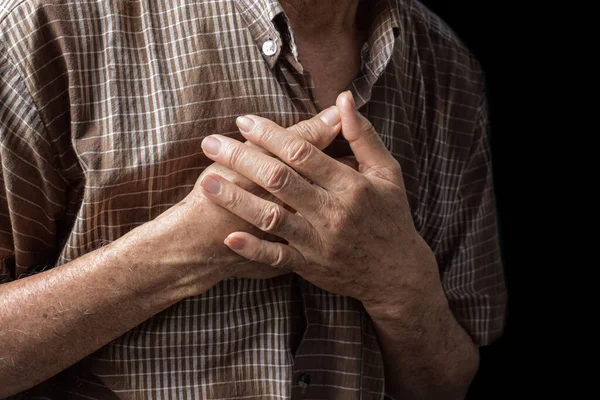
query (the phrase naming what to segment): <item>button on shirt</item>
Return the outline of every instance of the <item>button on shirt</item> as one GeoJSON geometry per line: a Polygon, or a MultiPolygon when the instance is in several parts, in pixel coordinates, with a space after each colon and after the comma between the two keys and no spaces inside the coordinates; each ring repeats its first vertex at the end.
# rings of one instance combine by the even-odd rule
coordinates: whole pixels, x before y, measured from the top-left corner
{"type": "Polygon", "coordinates": [[[276,43],[272,40],[268,39],[270,40],[265,41],[263,44],[262,48],[264,55],[269,56],[273,56],[277,51],[277,47],[276,43]]]}
{"type": "MultiPolygon", "coordinates": [[[[237,115],[258,114],[286,127],[311,117],[320,109],[314,98],[310,71],[304,71],[281,6],[276,0],[97,1],[83,0],[7,0],[0,11],[0,283],[15,280],[69,262],[112,241],[157,216],[184,198],[210,162],[199,146],[206,134],[219,133],[243,140],[234,123],[237,115]]],[[[202,295],[186,299],[142,323],[29,393],[46,398],[133,399],[153,398],[170,399],[382,399],[385,389],[382,355],[371,320],[358,301],[323,291],[292,274],[266,280],[228,279],[202,295]]],[[[372,3],[370,33],[364,47],[362,71],[350,85],[361,111],[369,118],[389,150],[401,164],[414,223],[435,254],[451,311],[477,345],[489,344],[502,334],[506,294],[498,244],[489,147],[484,75],[477,61],[447,26],[415,0],[377,0],[372,3]]],[[[348,147],[338,139],[327,151],[333,156],[348,155],[348,147]]]]}

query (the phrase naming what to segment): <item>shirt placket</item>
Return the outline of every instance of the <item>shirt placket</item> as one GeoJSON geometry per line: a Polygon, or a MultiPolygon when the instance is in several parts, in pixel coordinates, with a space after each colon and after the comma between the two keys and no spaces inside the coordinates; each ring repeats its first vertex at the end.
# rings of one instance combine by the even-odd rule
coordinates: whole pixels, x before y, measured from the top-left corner
{"type": "MultiPolygon", "coordinates": [[[[292,375],[291,400],[301,400],[315,398],[334,398],[359,399],[370,390],[362,385],[363,353],[364,349],[363,326],[366,320],[363,308],[357,301],[323,291],[299,277],[299,288],[302,298],[306,327],[300,344],[295,354],[292,375]],[[334,375],[339,375],[343,373],[343,386],[352,388],[356,391],[342,390],[329,382],[334,382],[334,375]]],[[[304,69],[298,56],[292,32],[288,25],[279,25],[283,46],[278,62],[275,66],[276,73],[280,73],[287,88],[296,87],[289,95],[297,99],[295,104],[311,117],[321,110],[314,92],[314,82],[311,73],[304,69]]],[[[336,157],[351,155],[350,149],[341,134],[326,151],[330,155],[336,157]]],[[[366,64],[370,62],[369,48],[366,44],[362,52],[362,70],[357,80],[365,79],[366,64]]],[[[355,91],[367,86],[358,86],[353,83],[346,88],[352,91],[356,100],[370,97],[365,93],[358,94],[355,91]]],[[[359,107],[365,106],[367,102],[360,102],[359,107]]]]}
{"type": "MultiPolygon", "coordinates": [[[[380,387],[367,384],[363,376],[365,359],[371,367],[382,371],[381,355],[378,351],[374,352],[372,342],[373,332],[368,326],[368,317],[359,301],[325,292],[299,277],[298,294],[302,299],[305,327],[303,335],[295,352],[291,376],[291,400],[322,398],[334,398],[355,399],[370,398],[380,392],[380,387]],[[342,380],[336,385],[336,379],[342,380]]],[[[259,32],[257,23],[250,27],[256,44],[283,91],[295,107],[297,113],[294,117],[294,123],[311,117],[318,113],[320,108],[314,92],[314,83],[311,73],[304,69],[298,56],[292,30],[287,23],[284,12],[280,10],[267,24],[264,20],[259,32]]],[[[366,42],[361,52],[362,60],[361,72],[346,88],[352,92],[358,107],[364,115],[367,110],[372,88],[379,75],[374,72],[381,70],[373,58],[374,49],[366,42]]],[[[353,155],[341,133],[326,151],[330,156],[337,157],[353,155]]],[[[379,376],[378,372],[368,372],[366,376],[379,376]]]]}

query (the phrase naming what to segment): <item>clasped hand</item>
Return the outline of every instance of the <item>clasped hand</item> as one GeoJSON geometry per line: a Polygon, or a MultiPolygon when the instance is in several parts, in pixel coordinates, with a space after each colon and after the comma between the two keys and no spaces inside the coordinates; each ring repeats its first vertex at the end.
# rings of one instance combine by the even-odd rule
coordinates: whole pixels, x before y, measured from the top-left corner
{"type": "Polygon", "coordinates": [[[399,292],[423,291],[438,278],[432,252],[414,227],[406,194],[400,165],[387,149],[370,122],[359,113],[349,91],[338,96],[335,108],[339,114],[343,136],[349,143],[358,165],[357,170],[328,156],[308,141],[266,119],[251,115],[238,118],[236,122],[244,138],[256,146],[251,146],[221,135],[210,135],[201,143],[205,154],[217,163],[238,173],[260,186],[281,202],[274,202],[254,194],[216,174],[206,174],[199,183],[208,199],[266,233],[282,238],[284,242],[261,239],[247,232],[231,232],[224,241],[230,249],[246,259],[294,272],[326,291],[355,298],[370,306],[389,305],[398,299],[399,292]]]}

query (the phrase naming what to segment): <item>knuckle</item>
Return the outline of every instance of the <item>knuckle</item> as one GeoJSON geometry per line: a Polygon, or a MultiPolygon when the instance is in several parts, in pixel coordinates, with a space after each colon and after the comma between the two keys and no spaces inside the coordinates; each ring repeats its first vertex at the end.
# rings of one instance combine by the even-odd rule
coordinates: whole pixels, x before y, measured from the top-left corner
{"type": "Polygon", "coordinates": [[[294,141],[289,145],[288,152],[288,157],[289,161],[297,165],[301,164],[307,160],[311,155],[313,151],[313,146],[305,141],[294,141]]]}
{"type": "Polygon", "coordinates": [[[242,197],[238,191],[234,191],[228,190],[225,192],[227,193],[225,197],[225,206],[233,210],[238,209],[242,202],[242,197]]]}
{"type": "Polygon", "coordinates": [[[275,126],[264,121],[258,121],[254,127],[254,131],[258,138],[258,142],[262,145],[272,140],[272,139],[276,134],[276,128],[275,126]]]}
{"type": "Polygon", "coordinates": [[[337,210],[333,216],[332,219],[332,226],[336,229],[334,229],[337,233],[341,233],[342,232],[346,229],[349,224],[350,218],[349,213],[342,208],[338,210],[337,210]]]}
{"type": "Polygon", "coordinates": [[[235,169],[235,168],[239,166],[240,162],[243,158],[244,156],[245,150],[242,145],[235,144],[229,147],[229,163],[231,167],[235,169]]]}
{"type": "Polygon", "coordinates": [[[273,232],[277,230],[281,223],[282,217],[281,211],[278,206],[274,205],[270,205],[264,209],[262,216],[259,223],[259,227],[262,231],[269,232],[273,232]]]}
{"type": "Polygon", "coordinates": [[[330,207],[326,208],[332,210],[329,214],[326,220],[328,221],[327,226],[334,235],[343,234],[351,223],[351,204],[349,205],[347,201],[342,201],[338,199],[338,200],[332,203],[330,207]]]}
{"type": "Polygon", "coordinates": [[[284,189],[288,185],[289,177],[289,173],[286,167],[280,166],[276,166],[271,169],[266,175],[265,184],[266,189],[272,192],[278,192],[284,189]]]}
{"type": "Polygon", "coordinates": [[[375,134],[375,130],[373,126],[369,120],[365,118],[361,118],[360,124],[360,128],[363,132],[367,132],[371,134],[375,134]]]}
{"type": "Polygon", "coordinates": [[[295,133],[302,138],[315,145],[319,142],[318,137],[319,137],[316,133],[316,127],[309,121],[303,121],[295,125],[289,129],[295,133]]]}
{"type": "Polygon", "coordinates": [[[252,251],[251,256],[250,254],[249,259],[255,262],[261,263],[265,263],[265,255],[264,250],[262,246],[260,246],[252,251]]]}
{"type": "Polygon", "coordinates": [[[284,266],[285,262],[284,254],[281,246],[276,246],[274,250],[274,252],[273,257],[271,262],[271,266],[276,267],[280,267],[284,266]]]}
{"type": "Polygon", "coordinates": [[[371,189],[369,181],[366,179],[358,179],[352,186],[350,190],[350,196],[351,204],[355,204],[363,202],[368,195],[371,189]]]}

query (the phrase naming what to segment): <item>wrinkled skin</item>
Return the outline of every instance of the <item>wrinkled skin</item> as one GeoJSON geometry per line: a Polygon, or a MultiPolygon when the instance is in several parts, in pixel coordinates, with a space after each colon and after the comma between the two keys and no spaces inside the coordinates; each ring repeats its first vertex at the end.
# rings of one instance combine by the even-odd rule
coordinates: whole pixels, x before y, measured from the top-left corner
{"type": "MultiPolygon", "coordinates": [[[[224,239],[233,231],[243,230],[266,240],[286,243],[283,239],[276,235],[261,231],[246,221],[210,201],[204,193],[199,184],[207,174],[219,176],[260,197],[286,207],[283,203],[266,190],[237,172],[217,163],[213,163],[203,171],[189,195],[181,202],[158,217],[156,221],[162,220],[163,228],[169,230],[168,236],[172,238],[172,244],[162,259],[169,264],[176,266],[188,266],[195,269],[194,275],[196,279],[215,284],[224,279],[235,277],[258,279],[265,279],[288,273],[288,270],[273,268],[263,263],[251,261],[230,250],[224,243],[224,239]],[[217,267],[198,270],[197,265],[206,265],[217,267]],[[199,240],[189,241],[191,237],[199,240]],[[200,225],[197,220],[203,220],[200,225]]],[[[328,109],[309,120],[303,121],[287,129],[287,131],[304,138],[323,150],[340,131],[341,122],[328,126],[319,117],[328,111],[328,109]]],[[[249,142],[241,144],[272,157],[272,154],[249,142]]],[[[352,157],[339,158],[339,162],[349,165],[355,165],[352,157]]]]}
{"type": "Polygon", "coordinates": [[[338,108],[342,116],[343,133],[351,146],[359,166],[358,171],[329,158],[322,151],[301,138],[291,135],[271,121],[254,116],[237,120],[242,135],[251,142],[275,154],[278,158],[269,157],[232,139],[218,135],[205,139],[202,145],[209,158],[247,177],[299,212],[291,212],[278,204],[253,195],[233,183],[219,177],[209,176],[201,183],[205,194],[212,201],[249,222],[262,231],[284,238],[288,243],[272,242],[249,231],[232,231],[226,242],[230,248],[246,258],[297,273],[310,282],[326,291],[358,299],[373,309],[394,303],[406,304],[439,291],[439,275],[434,254],[414,226],[400,165],[387,149],[368,120],[357,111],[352,100],[341,96],[338,100],[338,108]]]}

